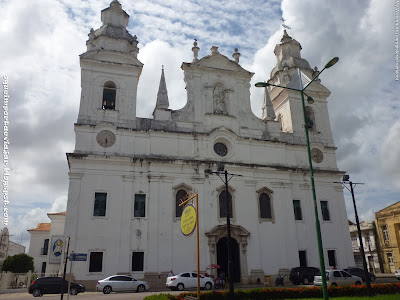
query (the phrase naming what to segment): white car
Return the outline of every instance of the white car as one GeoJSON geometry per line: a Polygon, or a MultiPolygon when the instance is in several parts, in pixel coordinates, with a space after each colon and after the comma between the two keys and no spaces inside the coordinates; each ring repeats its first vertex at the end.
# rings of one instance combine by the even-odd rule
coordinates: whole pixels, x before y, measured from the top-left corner
{"type": "MultiPolygon", "coordinates": [[[[326,280],[327,286],[331,286],[352,285],[361,285],[363,281],[362,282],[362,278],[352,275],[347,272],[343,270],[326,270],[326,280]]],[[[315,276],[314,277],[314,285],[317,286],[322,286],[322,277],[321,275],[317,275],[315,276]]]]}
{"type": "MultiPolygon", "coordinates": [[[[171,289],[172,290],[177,290],[181,291],[186,288],[186,289],[197,288],[197,273],[193,272],[183,272],[173,276],[167,277],[166,283],[166,287],[171,289]]],[[[213,287],[214,283],[213,279],[209,277],[206,277],[202,275],[200,275],[200,288],[205,288],[203,289],[209,290],[213,287]]]]}
{"type": "Polygon", "coordinates": [[[129,276],[121,275],[113,275],[97,282],[96,289],[97,291],[101,291],[105,294],[109,294],[113,291],[131,291],[144,292],[149,290],[149,286],[147,282],[137,280],[129,276]]]}
{"type": "Polygon", "coordinates": [[[395,271],[395,276],[399,281],[400,279],[400,268],[399,266],[398,270],[395,271]]]}

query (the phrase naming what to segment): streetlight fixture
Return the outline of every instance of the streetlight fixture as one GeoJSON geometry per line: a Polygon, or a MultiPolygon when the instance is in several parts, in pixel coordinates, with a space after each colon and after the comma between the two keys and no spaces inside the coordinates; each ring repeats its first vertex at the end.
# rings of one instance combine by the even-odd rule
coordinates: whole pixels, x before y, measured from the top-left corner
{"type": "Polygon", "coordinates": [[[304,92],[310,84],[317,79],[322,72],[326,69],[331,67],[337,63],[339,59],[338,57],[335,57],[329,61],[322,70],[307,83],[304,87],[300,76],[300,79],[299,77],[301,89],[299,89],[277,85],[266,82],[259,82],[254,85],[257,87],[264,87],[273,86],[285,89],[297,91],[301,93],[301,97],[303,113],[305,127],[306,142],[309,164],[309,168],[312,188],[312,192],[314,205],[314,210],[316,222],[316,230],[318,247],[320,264],[320,268],[322,280],[322,284],[324,300],[328,300],[328,292],[326,280],[326,276],[324,258],[320,225],[316,197],[313,168],[312,165],[311,152],[309,138],[309,125],[307,121],[305,104],[304,95],[306,95],[308,103],[312,104],[315,101],[304,92]]]}
{"type": "Polygon", "coordinates": [[[354,183],[349,179],[349,175],[343,175],[342,182],[335,182],[337,183],[341,183],[345,188],[351,192],[352,198],[355,214],[356,223],[357,227],[358,237],[360,241],[360,246],[362,258],[364,272],[365,274],[365,279],[367,291],[368,296],[372,297],[370,280],[369,273],[366,260],[365,255],[364,247],[362,237],[359,220],[356,205],[354,194],[354,187],[358,184],[364,184],[362,183],[354,183]],[[347,186],[347,183],[350,187],[350,190],[347,186]]]}
{"type": "Polygon", "coordinates": [[[205,169],[205,174],[214,174],[218,175],[225,185],[225,194],[226,208],[227,230],[227,241],[228,263],[228,269],[229,291],[229,299],[232,300],[234,299],[234,291],[233,268],[233,262],[232,257],[231,240],[230,217],[230,212],[228,200],[228,184],[232,177],[237,176],[241,176],[243,175],[227,173],[227,170],[224,170],[224,163],[218,163],[217,167],[217,171],[213,171],[209,169],[205,169]],[[225,177],[221,177],[222,174],[225,177]],[[231,177],[228,179],[228,175],[231,177]]]}

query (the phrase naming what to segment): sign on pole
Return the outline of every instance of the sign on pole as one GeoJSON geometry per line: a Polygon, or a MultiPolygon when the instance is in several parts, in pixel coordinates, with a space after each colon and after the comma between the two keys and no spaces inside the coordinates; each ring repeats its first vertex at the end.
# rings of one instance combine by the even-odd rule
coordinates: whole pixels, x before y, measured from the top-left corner
{"type": "Polygon", "coordinates": [[[87,261],[87,254],[79,253],[72,253],[70,256],[70,261],[87,261]]]}
{"type": "Polygon", "coordinates": [[[196,209],[193,204],[187,204],[182,213],[181,220],[181,230],[184,236],[186,237],[190,237],[193,233],[196,227],[196,209]]]}

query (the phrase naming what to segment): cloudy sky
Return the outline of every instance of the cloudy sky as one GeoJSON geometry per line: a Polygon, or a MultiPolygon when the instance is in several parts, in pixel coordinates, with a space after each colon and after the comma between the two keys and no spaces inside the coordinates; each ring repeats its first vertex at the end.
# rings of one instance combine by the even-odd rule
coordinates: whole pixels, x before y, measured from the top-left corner
{"type": "MultiPolygon", "coordinates": [[[[320,69],[334,56],[340,57],[339,63],[321,75],[322,83],[333,92],[329,100],[330,119],[336,144],[339,168],[349,173],[353,182],[363,182],[355,188],[359,214],[362,220],[372,220],[375,212],[400,200],[400,131],[399,108],[400,82],[395,80],[395,1],[359,0],[320,1],[316,0],[251,1],[229,0],[184,0],[120,0],[124,10],[130,15],[129,32],[138,37],[140,50],[138,59],[145,64],[139,84],[137,114],[141,117],[150,117],[154,107],[162,65],[164,65],[171,108],[176,109],[183,107],[186,99],[181,62],[192,62],[193,56],[191,49],[194,37],[198,40],[201,57],[209,54],[211,46],[219,46],[219,51],[230,59],[235,47],[241,52],[240,64],[246,69],[255,73],[253,83],[266,80],[277,61],[272,51],[282,36],[281,17],[291,29],[287,33],[302,44],[302,57],[320,69]]],[[[90,28],[98,29],[101,25],[100,11],[109,6],[110,0],[39,0],[35,1],[17,0],[0,0],[0,76],[8,75],[10,124],[9,228],[12,240],[29,245],[29,235],[26,230],[35,227],[38,222],[48,222],[47,212],[65,211],[68,185],[66,153],[74,150],[74,136],[73,125],[77,118],[80,98],[80,78],[79,55],[87,50],[85,44],[90,28]]],[[[251,87],[252,109],[257,116],[261,116],[262,90],[251,87]]],[[[349,193],[345,193],[349,219],[355,220],[349,193]]]]}

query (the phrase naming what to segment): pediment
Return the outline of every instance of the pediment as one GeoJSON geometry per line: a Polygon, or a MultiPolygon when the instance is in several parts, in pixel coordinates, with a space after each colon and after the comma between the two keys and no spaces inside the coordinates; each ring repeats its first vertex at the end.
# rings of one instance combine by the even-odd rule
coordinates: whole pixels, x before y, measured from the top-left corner
{"type": "Polygon", "coordinates": [[[198,66],[202,67],[222,70],[229,71],[244,73],[248,74],[252,76],[254,73],[248,71],[243,68],[237,63],[229,59],[225,56],[219,53],[214,54],[210,55],[204,57],[198,61],[193,63],[192,62],[192,66],[198,66]]]}
{"type": "Polygon", "coordinates": [[[125,53],[113,51],[104,51],[104,50],[100,52],[96,51],[89,51],[84,53],[80,55],[80,59],[83,60],[89,60],[105,62],[115,63],[119,64],[132,65],[140,67],[144,66],[143,65],[139,60],[131,55],[125,53]]]}
{"type": "Polygon", "coordinates": [[[385,213],[400,209],[400,201],[398,202],[393,204],[377,212],[376,214],[385,214],[385,213]]]}

